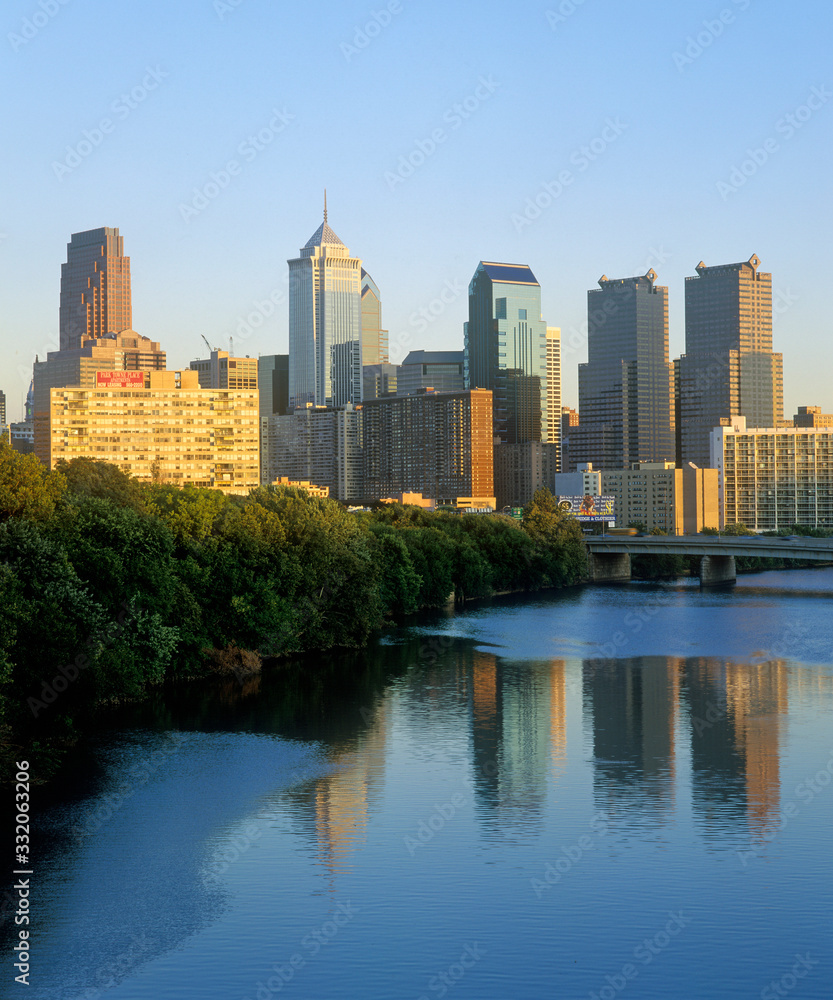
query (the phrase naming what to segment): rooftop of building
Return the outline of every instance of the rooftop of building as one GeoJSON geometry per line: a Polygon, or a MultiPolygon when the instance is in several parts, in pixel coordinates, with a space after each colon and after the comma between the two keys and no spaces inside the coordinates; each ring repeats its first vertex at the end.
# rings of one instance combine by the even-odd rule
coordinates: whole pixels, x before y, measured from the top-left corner
{"type": "Polygon", "coordinates": [[[304,249],[328,245],[345,246],[325,220],[321,224],[305,245],[304,249]]]}
{"type": "Polygon", "coordinates": [[[510,283],[539,285],[529,265],[481,261],[478,266],[478,270],[484,271],[492,281],[502,283],[510,283]]]}
{"type": "Polygon", "coordinates": [[[451,364],[456,364],[463,363],[464,359],[464,350],[452,351],[439,351],[411,350],[402,363],[402,365],[451,364]]]}

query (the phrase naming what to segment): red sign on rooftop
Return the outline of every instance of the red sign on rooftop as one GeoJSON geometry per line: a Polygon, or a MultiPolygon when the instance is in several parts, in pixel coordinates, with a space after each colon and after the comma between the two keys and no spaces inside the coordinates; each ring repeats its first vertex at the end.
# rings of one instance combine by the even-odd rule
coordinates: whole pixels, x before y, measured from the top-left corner
{"type": "Polygon", "coordinates": [[[96,387],[121,388],[143,388],[145,375],[143,371],[97,371],[96,376],[96,387]]]}

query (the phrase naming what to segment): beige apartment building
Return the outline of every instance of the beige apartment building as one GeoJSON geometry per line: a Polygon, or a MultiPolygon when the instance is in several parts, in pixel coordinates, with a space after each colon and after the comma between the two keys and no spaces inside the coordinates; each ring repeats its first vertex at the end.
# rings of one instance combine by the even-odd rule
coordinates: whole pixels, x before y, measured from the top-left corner
{"type": "Polygon", "coordinates": [[[711,434],[711,459],[719,474],[723,523],[742,522],[755,531],[773,531],[790,527],[795,524],[810,527],[833,527],[833,426],[747,428],[744,417],[735,417],[732,426],[716,427],[711,434]]]}
{"type": "Polygon", "coordinates": [[[690,463],[680,469],[675,467],[673,462],[637,463],[629,470],[601,470],[601,495],[609,495],[615,498],[614,508],[617,526],[624,527],[630,524],[642,524],[648,532],[657,529],[673,535],[694,534],[706,527],[719,527],[719,513],[718,475],[716,469],[702,469],[690,463]]]}
{"type": "Polygon", "coordinates": [[[259,427],[257,390],[200,389],[196,371],[107,371],[98,371],[95,386],[41,387],[35,414],[35,450],[39,459],[50,469],[58,460],[88,457],[113,463],[140,480],[218,489],[228,493],[244,494],[259,485],[259,427]]]}

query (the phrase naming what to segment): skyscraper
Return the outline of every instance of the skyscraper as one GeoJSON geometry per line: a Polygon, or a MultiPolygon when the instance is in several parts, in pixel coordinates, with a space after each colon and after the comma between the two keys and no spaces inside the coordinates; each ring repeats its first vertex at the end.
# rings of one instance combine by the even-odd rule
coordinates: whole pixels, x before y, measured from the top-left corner
{"type": "Polygon", "coordinates": [[[546,323],[541,319],[540,286],[528,265],[485,262],[480,261],[469,286],[469,320],[464,326],[465,353],[464,370],[467,388],[487,388],[493,391],[495,443],[509,444],[548,441],[547,366],[546,323]]]}
{"type": "Polygon", "coordinates": [[[348,402],[361,403],[362,371],[362,339],[361,260],[350,256],[349,251],[328,224],[325,196],[324,220],[296,258],[288,261],[290,282],[289,303],[289,379],[290,408],[312,404],[318,406],[343,406],[348,402]]]}
{"type": "Polygon", "coordinates": [[[381,304],[379,289],[369,274],[362,267],[361,272],[361,318],[362,364],[372,365],[389,363],[389,339],[387,330],[382,329],[381,304]]]}
{"type": "Polygon", "coordinates": [[[67,262],[62,265],[59,318],[59,348],[65,350],[81,347],[81,336],[98,338],[132,329],[130,258],[123,255],[123,240],[118,229],[107,227],[73,234],[67,248],[67,262]]]}
{"type": "Polygon", "coordinates": [[[714,427],[731,422],[731,417],[744,416],[749,427],[777,427],[783,420],[783,388],[782,355],[772,352],[772,303],[771,274],[758,271],[760,259],[754,255],[746,262],[708,267],[701,261],[696,268],[697,276],[687,277],[685,283],[686,351],[679,363],[680,401],[680,458],[706,467],[710,460],[710,432],[714,427]]]}
{"type": "Polygon", "coordinates": [[[673,368],[669,361],[667,288],[655,284],[657,275],[651,268],[645,276],[617,279],[600,278],[598,289],[588,290],[588,362],[579,365],[579,427],[571,435],[570,464],[590,462],[598,469],[623,469],[633,463],[674,461],[675,455],[673,424],[673,368]]]}
{"type": "Polygon", "coordinates": [[[547,416],[548,442],[555,445],[555,456],[556,472],[560,471],[561,466],[561,330],[557,327],[547,327],[546,332],[547,396],[547,416]]]}

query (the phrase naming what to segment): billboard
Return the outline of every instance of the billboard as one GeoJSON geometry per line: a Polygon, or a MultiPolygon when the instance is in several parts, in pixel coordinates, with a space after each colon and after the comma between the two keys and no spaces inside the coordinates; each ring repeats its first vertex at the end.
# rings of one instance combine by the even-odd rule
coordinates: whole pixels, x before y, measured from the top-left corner
{"type": "Polygon", "coordinates": [[[145,375],[143,371],[120,371],[96,371],[96,387],[119,388],[144,388],[145,375]]]}
{"type": "Polygon", "coordinates": [[[583,496],[558,496],[558,509],[563,512],[575,516],[580,522],[599,522],[604,521],[609,522],[615,520],[614,505],[615,500],[614,496],[603,496],[587,494],[583,496]]]}

